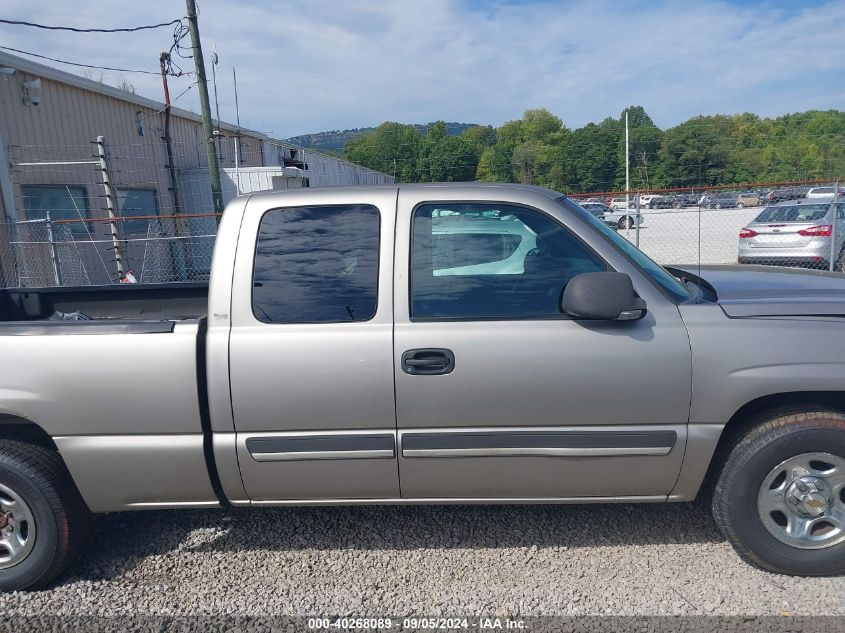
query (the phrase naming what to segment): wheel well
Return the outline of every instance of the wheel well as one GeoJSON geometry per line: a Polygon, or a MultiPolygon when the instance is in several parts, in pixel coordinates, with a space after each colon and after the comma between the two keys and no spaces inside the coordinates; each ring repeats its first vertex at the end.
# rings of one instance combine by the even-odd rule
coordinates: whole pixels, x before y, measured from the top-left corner
{"type": "Polygon", "coordinates": [[[702,492],[710,493],[715,484],[723,465],[736,443],[754,426],[780,413],[791,411],[831,410],[845,413],[845,392],[819,391],[815,392],[792,392],[770,395],[758,398],[744,405],[736,411],[726,425],[719,440],[702,487],[702,492]]]}
{"type": "Polygon", "coordinates": [[[38,445],[58,453],[58,449],[51,436],[38,425],[30,420],[16,416],[0,414],[0,438],[19,440],[38,445]]]}

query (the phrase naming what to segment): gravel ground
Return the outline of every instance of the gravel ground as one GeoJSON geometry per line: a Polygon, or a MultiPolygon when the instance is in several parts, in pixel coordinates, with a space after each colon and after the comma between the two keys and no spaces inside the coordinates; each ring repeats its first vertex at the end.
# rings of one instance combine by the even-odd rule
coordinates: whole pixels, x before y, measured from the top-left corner
{"type": "Polygon", "coordinates": [[[375,616],[511,614],[552,615],[845,615],[845,578],[800,579],[763,573],[743,563],[719,534],[705,508],[698,504],[553,506],[347,507],[129,513],[98,517],[93,542],[66,576],[50,591],[0,595],[0,616],[90,615],[356,615],[375,616]]]}

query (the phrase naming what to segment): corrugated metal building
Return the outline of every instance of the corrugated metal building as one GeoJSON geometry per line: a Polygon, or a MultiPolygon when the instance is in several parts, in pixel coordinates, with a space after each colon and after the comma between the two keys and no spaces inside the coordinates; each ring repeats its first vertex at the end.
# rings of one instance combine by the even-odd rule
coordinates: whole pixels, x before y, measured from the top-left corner
{"type": "MultiPolygon", "coordinates": [[[[163,103],[0,51],[0,202],[6,220],[27,219],[52,200],[85,203],[81,212],[95,218],[103,210],[101,173],[90,164],[73,164],[93,161],[96,137],[103,135],[112,179],[122,199],[135,200],[133,214],[153,205],[160,214],[175,211],[194,213],[210,211],[210,191],[207,187],[207,164],[200,116],[172,106],[170,130],[173,150],[173,167],[177,172],[177,181],[187,189],[173,198],[163,133],[163,103]]],[[[293,186],[322,186],[389,183],[394,178],[331,156],[305,150],[254,131],[240,129],[239,168],[273,167],[273,175],[285,176],[274,181],[281,188],[293,186]]],[[[224,136],[217,142],[220,167],[226,169],[224,180],[235,170],[236,127],[222,121],[219,127],[224,136]]],[[[244,178],[240,192],[248,192],[251,178],[244,178]]],[[[71,212],[66,209],[57,209],[60,217],[71,212]]],[[[235,188],[227,187],[230,197],[235,188]]]]}
{"type": "MultiPolygon", "coordinates": [[[[185,219],[185,215],[211,214],[213,207],[201,118],[197,114],[171,106],[170,136],[173,160],[170,166],[164,136],[164,103],[18,57],[0,51],[0,285],[67,285],[117,283],[131,269],[147,283],[206,279],[217,226],[214,216],[185,219]],[[105,195],[104,172],[111,182],[111,196],[105,195]],[[103,170],[97,153],[102,150],[106,166],[103,170]],[[108,221],[110,205],[116,218],[108,221]]],[[[394,177],[247,130],[221,121],[216,143],[225,203],[236,195],[262,189],[392,183],[394,177]]]]}

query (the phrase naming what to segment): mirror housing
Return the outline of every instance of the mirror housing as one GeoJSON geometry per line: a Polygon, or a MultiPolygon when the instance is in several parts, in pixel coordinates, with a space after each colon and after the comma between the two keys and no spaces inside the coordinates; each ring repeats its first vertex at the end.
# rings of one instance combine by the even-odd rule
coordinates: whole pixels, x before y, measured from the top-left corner
{"type": "Polygon", "coordinates": [[[646,302],[635,293],[630,276],[624,273],[614,272],[593,272],[578,274],[570,280],[564,291],[561,302],[563,312],[575,318],[623,321],[640,319],[646,315],[646,302]]]}

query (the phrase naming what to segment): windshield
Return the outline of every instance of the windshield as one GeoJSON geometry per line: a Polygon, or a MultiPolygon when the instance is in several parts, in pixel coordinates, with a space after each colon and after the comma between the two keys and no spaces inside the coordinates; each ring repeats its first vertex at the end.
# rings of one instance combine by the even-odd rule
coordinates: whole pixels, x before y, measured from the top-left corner
{"type": "Polygon", "coordinates": [[[681,282],[661,266],[652,260],[629,241],[620,235],[616,231],[565,196],[562,196],[556,200],[563,206],[594,226],[598,230],[630,258],[671,296],[678,301],[685,301],[689,299],[690,295],[681,282]]]}
{"type": "Polygon", "coordinates": [[[792,205],[767,208],[757,216],[754,223],[800,223],[815,222],[824,218],[827,214],[829,207],[826,203],[816,205],[792,205]]]}

